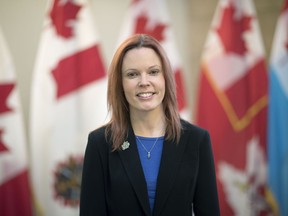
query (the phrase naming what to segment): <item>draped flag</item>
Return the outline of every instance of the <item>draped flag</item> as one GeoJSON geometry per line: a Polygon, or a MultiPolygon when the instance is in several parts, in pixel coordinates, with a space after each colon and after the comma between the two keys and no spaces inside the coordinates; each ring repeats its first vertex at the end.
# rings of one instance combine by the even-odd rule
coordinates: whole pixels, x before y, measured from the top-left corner
{"type": "Polygon", "coordinates": [[[70,215],[79,215],[79,199],[82,169],[82,162],[88,134],[92,130],[106,122],[107,110],[106,98],[107,84],[107,79],[101,51],[88,1],[82,0],[54,0],[48,2],[48,8],[45,19],[43,31],[37,56],[32,86],[31,111],[31,124],[30,128],[31,140],[32,177],[37,208],[41,215],[70,215]]]}
{"type": "Polygon", "coordinates": [[[270,84],[269,92],[270,102],[269,100],[268,139],[268,156],[269,184],[276,199],[282,216],[288,216],[288,0],[285,0],[284,6],[277,23],[272,49],[270,64],[269,84],[270,84]]]}
{"type": "Polygon", "coordinates": [[[180,57],[177,51],[174,37],[170,23],[168,12],[166,7],[165,0],[132,0],[125,17],[121,34],[120,33],[119,41],[121,42],[125,39],[130,35],[138,33],[142,33],[151,35],[158,40],[166,51],[171,64],[172,68],[173,69],[177,87],[177,95],[178,107],[181,117],[187,120],[190,120],[190,116],[188,110],[188,105],[185,90],[185,86],[182,67],[180,57]]]}
{"type": "Polygon", "coordinates": [[[209,130],[212,139],[217,175],[217,181],[221,214],[223,216],[240,215],[238,216],[271,215],[270,194],[267,188],[266,148],[267,108],[268,99],[267,94],[267,70],[264,59],[264,52],[257,18],[252,0],[220,0],[216,9],[215,13],[202,56],[196,123],[209,130]]]}
{"type": "Polygon", "coordinates": [[[23,120],[21,104],[20,105],[19,93],[16,78],[9,51],[4,39],[1,29],[0,30],[0,216],[16,216],[20,215],[27,216],[32,216],[32,207],[30,187],[29,181],[26,139],[23,120]]]}

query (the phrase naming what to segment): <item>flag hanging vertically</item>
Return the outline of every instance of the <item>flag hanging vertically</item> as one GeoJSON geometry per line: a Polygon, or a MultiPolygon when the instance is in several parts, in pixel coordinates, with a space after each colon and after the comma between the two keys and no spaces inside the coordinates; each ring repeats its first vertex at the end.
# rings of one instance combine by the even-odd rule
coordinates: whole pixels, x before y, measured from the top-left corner
{"type": "Polygon", "coordinates": [[[89,4],[86,0],[52,0],[48,2],[48,7],[36,62],[32,86],[31,108],[30,112],[31,120],[30,125],[31,141],[32,175],[37,210],[44,215],[79,215],[79,198],[82,168],[82,161],[88,133],[106,121],[107,110],[106,98],[107,84],[105,68],[89,4]]]}
{"type": "Polygon", "coordinates": [[[268,162],[269,184],[276,199],[282,216],[288,216],[288,0],[285,0],[284,5],[278,20],[272,48],[272,52],[270,61],[269,88],[269,99],[268,138],[268,162]]]}
{"type": "Polygon", "coordinates": [[[197,124],[209,130],[213,145],[217,175],[217,181],[221,215],[226,216],[237,215],[241,216],[270,215],[271,211],[267,196],[266,151],[267,103],[267,69],[265,65],[263,44],[254,7],[252,0],[219,0],[204,49],[201,64],[200,84],[198,95],[198,103],[196,120],[197,124]]]}
{"type": "Polygon", "coordinates": [[[190,117],[188,109],[188,105],[186,96],[184,78],[182,64],[176,46],[174,35],[172,30],[167,8],[166,7],[165,0],[132,0],[125,17],[121,33],[120,32],[119,43],[120,43],[130,35],[138,33],[142,33],[151,35],[159,41],[167,53],[169,59],[174,73],[177,89],[177,95],[178,107],[181,117],[187,120],[190,120],[190,117]]]}
{"type": "Polygon", "coordinates": [[[26,140],[22,111],[16,77],[10,54],[1,29],[0,30],[0,216],[16,216],[20,215],[27,216],[32,216],[32,202],[30,188],[28,169],[28,164],[26,140]]]}

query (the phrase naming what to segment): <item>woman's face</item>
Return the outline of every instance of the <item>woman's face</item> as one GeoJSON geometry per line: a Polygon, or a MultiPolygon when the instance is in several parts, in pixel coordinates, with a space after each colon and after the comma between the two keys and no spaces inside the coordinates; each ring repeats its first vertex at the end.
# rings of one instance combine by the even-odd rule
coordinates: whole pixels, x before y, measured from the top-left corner
{"type": "Polygon", "coordinates": [[[124,57],[122,67],[122,82],[125,96],[129,104],[130,112],[132,113],[139,112],[156,111],[163,112],[162,103],[165,93],[165,82],[160,58],[153,49],[149,48],[142,47],[140,48],[135,48],[128,51],[124,57]]]}

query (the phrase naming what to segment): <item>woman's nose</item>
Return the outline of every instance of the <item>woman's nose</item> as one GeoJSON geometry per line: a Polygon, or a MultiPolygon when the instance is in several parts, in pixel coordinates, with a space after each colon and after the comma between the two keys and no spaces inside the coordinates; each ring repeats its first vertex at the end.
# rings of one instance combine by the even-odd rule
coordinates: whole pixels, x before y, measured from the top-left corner
{"type": "Polygon", "coordinates": [[[147,74],[141,74],[139,82],[138,86],[139,84],[139,87],[145,87],[150,85],[149,78],[147,74]]]}

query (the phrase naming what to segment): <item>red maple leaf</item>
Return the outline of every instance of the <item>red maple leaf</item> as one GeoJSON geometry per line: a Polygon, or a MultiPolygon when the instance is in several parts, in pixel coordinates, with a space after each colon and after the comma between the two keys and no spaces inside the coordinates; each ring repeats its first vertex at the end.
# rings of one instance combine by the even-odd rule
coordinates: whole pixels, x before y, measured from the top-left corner
{"type": "MultiPolygon", "coordinates": [[[[12,91],[15,85],[14,83],[11,83],[7,84],[0,84],[0,114],[7,112],[13,111],[12,110],[12,108],[9,108],[7,104],[7,99],[9,95],[12,91]]],[[[3,141],[2,142],[2,137],[3,129],[0,128],[0,152],[8,151],[8,150],[5,145],[3,141]]]]}
{"type": "MultiPolygon", "coordinates": [[[[282,10],[282,13],[286,13],[287,12],[288,14],[288,1],[286,0],[284,3],[282,10]]],[[[286,27],[286,40],[285,45],[284,45],[287,52],[288,52],[288,32],[286,27]]]]}
{"type": "Polygon", "coordinates": [[[147,24],[148,24],[148,17],[145,15],[141,15],[136,18],[135,34],[139,33],[146,34],[150,35],[155,38],[160,42],[164,40],[164,31],[167,26],[167,25],[159,23],[158,23],[154,26],[150,28],[149,28],[147,24]]]}
{"type": "Polygon", "coordinates": [[[64,38],[68,38],[73,36],[73,29],[71,23],[71,21],[75,21],[77,19],[76,17],[78,13],[81,8],[81,6],[75,4],[69,0],[68,1],[64,3],[60,2],[62,0],[55,0],[52,8],[49,15],[52,21],[52,23],[55,28],[58,35],[64,37],[64,38]]]}
{"type": "Polygon", "coordinates": [[[7,84],[0,84],[0,114],[2,113],[11,111],[12,109],[8,107],[9,106],[5,103],[7,103],[7,99],[9,95],[13,89],[15,84],[14,83],[11,83],[7,84]]]}
{"type": "Polygon", "coordinates": [[[284,3],[284,5],[282,11],[283,12],[287,10],[288,10],[288,1],[286,0],[284,3]]]}
{"type": "Polygon", "coordinates": [[[131,2],[132,5],[135,4],[139,3],[141,0],[132,0],[132,4],[131,2]]]}
{"type": "Polygon", "coordinates": [[[0,129],[0,152],[3,152],[8,151],[8,148],[7,148],[2,140],[2,137],[3,129],[0,129]]]}
{"type": "Polygon", "coordinates": [[[221,21],[220,26],[216,29],[217,33],[218,33],[223,45],[226,52],[231,52],[236,53],[242,55],[247,51],[247,49],[245,41],[243,37],[244,32],[250,30],[251,28],[250,24],[251,24],[252,17],[250,16],[244,16],[236,17],[235,14],[235,9],[233,5],[230,5],[224,9],[223,12],[221,21]]]}

